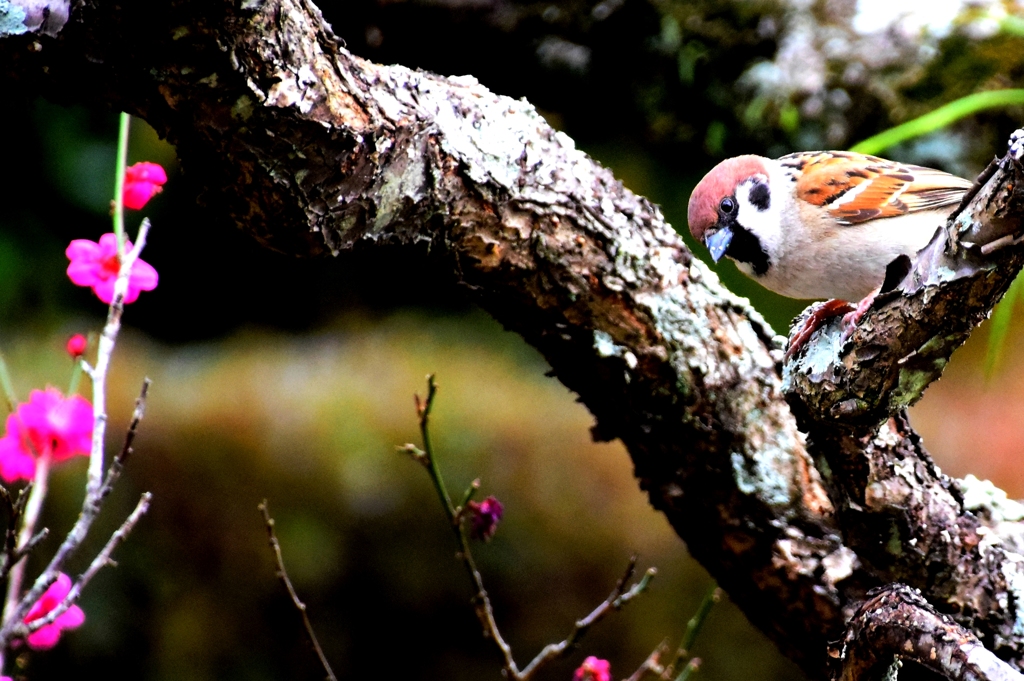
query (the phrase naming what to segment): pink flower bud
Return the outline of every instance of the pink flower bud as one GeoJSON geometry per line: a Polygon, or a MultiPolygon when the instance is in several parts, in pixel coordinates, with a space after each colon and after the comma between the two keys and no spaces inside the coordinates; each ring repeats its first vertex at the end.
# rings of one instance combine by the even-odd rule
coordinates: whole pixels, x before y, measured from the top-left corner
{"type": "Polygon", "coordinates": [[[78,359],[86,351],[88,342],[86,338],[81,334],[75,334],[70,337],[67,342],[66,349],[69,355],[74,359],[78,359]]]}
{"type": "Polygon", "coordinates": [[[609,661],[593,656],[589,656],[584,661],[579,668],[576,669],[573,676],[573,681],[611,681],[610,665],[609,661]]]}
{"type": "Polygon", "coordinates": [[[122,199],[125,207],[137,210],[143,208],[150,198],[162,190],[162,185],[167,182],[167,174],[159,164],[148,162],[140,162],[126,168],[122,199]]]}
{"type": "Polygon", "coordinates": [[[493,537],[498,523],[501,519],[503,514],[503,505],[493,496],[489,496],[481,502],[470,501],[466,504],[472,520],[470,534],[473,538],[484,541],[488,541],[493,537]]]}

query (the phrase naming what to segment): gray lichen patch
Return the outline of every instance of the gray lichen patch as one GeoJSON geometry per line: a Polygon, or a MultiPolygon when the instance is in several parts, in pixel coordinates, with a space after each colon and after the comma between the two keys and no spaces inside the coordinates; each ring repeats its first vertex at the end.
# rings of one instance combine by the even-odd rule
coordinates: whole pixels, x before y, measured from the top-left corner
{"type": "Polygon", "coordinates": [[[1024,504],[1008,498],[1006,492],[994,485],[991,481],[978,479],[974,474],[969,474],[962,479],[958,481],[963,497],[964,507],[991,522],[1017,521],[1024,520],[1024,504]]]}
{"type": "Polygon", "coordinates": [[[636,368],[638,361],[634,353],[623,346],[615,344],[611,335],[602,330],[594,330],[594,349],[600,357],[617,357],[622,358],[628,369],[632,370],[636,368]]]}
{"type": "Polygon", "coordinates": [[[393,149],[388,157],[389,161],[380,172],[376,195],[377,208],[372,230],[378,233],[390,226],[395,217],[403,212],[410,203],[416,203],[424,199],[428,187],[427,148],[429,135],[424,130],[405,140],[393,149]]]}
{"type": "Polygon", "coordinates": [[[732,465],[734,479],[739,490],[745,494],[755,496],[774,509],[783,512],[787,509],[792,509],[799,498],[794,495],[798,492],[794,484],[794,468],[791,454],[778,448],[767,448],[755,452],[749,456],[738,452],[731,453],[730,458],[732,465]]]}
{"type": "Polygon", "coordinates": [[[0,38],[32,32],[37,32],[50,37],[56,37],[69,19],[70,4],[69,0],[0,0],[0,38]]]}

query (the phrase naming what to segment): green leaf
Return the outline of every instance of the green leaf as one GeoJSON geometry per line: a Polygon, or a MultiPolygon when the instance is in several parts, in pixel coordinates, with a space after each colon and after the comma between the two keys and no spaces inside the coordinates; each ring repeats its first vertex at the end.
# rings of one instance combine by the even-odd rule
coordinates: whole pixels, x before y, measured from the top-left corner
{"type": "Polygon", "coordinates": [[[986,380],[991,380],[1005,345],[1016,302],[1020,296],[1024,285],[1024,278],[1018,276],[1011,284],[1003,298],[993,310],[985,360],[985,374],[986,380]]]}
{"type": "Polygon", "coordinates": [[[953,101],[926,114],[884,131],[852,146],[851,151],[868,154],[875,154],[904,141],[939,130],[960,119],[989,108],[1017,105],[1024,105],[1024,89],[1006,89],[975,93],[953,101]]]}

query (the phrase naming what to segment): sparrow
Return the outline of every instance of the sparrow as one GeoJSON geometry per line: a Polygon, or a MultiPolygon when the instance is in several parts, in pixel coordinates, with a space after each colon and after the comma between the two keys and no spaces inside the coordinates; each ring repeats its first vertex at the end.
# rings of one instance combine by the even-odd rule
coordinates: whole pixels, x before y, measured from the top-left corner
{"type": "Polygon", "coordinates": [[[790,154],[776,159],[747,154],[720,162],[696,185],[688,204],[688,224],[694,238],[706,245],[715,263],[727,255],[742,272],[769,289],[784,296],[801,299],[833,299],[794,338],[786,355],[791,356],[825,318],[852,310],[846,321],[855,326],[883,282],[887,265],[901,255],[912,256],[925,246],[974,183],[938,170],[890,161],[870,155],[840,151],[813,151],[790,154]],[[850,301],[862,301],[855,308],[850,301]]]}

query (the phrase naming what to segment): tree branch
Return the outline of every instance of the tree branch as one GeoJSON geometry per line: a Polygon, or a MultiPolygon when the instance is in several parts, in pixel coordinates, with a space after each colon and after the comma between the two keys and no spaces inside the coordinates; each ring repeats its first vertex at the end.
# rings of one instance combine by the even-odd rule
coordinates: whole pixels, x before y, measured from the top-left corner
{"type": "Polygon", "coordinates": [[[857,611],[850,623],[840,650],[836,652],[837,664],[832,678],[836,681],[864,681],[882,678],[893,664],[911,661],[945,678],[981,681],[1023,681],[1024,676],[984,647],[974,635],[937,612],[914,590],[904,585],[894,584],[870,593],[869,598],[857,611]]]}

